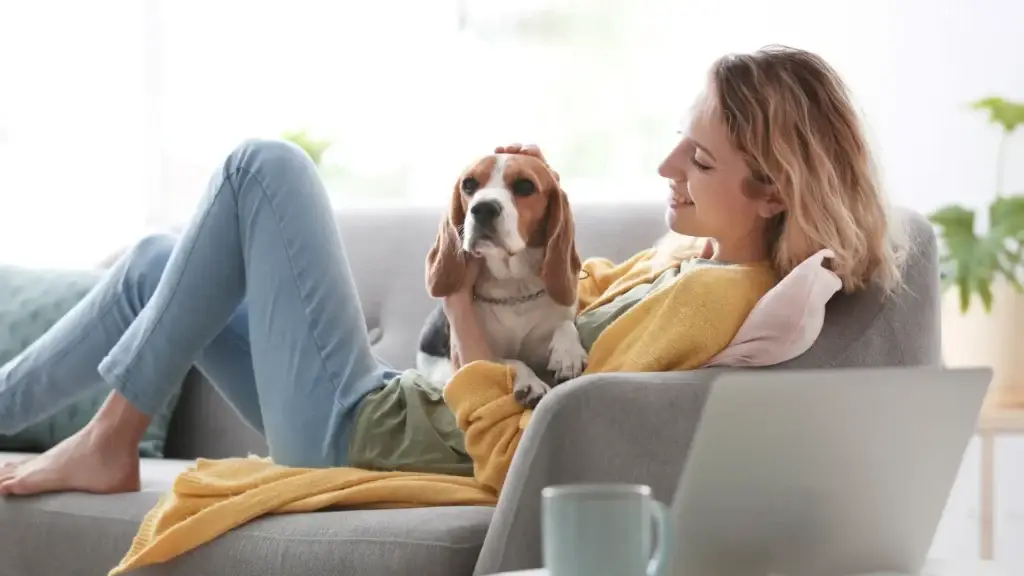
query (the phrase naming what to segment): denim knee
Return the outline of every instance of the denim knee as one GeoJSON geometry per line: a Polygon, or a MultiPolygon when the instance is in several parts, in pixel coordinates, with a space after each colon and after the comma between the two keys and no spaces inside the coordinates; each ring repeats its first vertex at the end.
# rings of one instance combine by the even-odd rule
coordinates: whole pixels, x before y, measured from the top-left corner
{"type": "Polygon", "coordinates": [[[278,190],[292,193],[306,188],[306,186],[267,186],[268,183],[282,181],[297,184],[307,184],[320,181],[316,165],[305,151],[293,143],[284,140],[262,139],[248,139],[233,150],[226,162],[228,173],[235,174],[240,170],[256,176],[262,182],[265,193],[273,193],[278,190]]]}
{"type": "Polygon", "coordinates": [[[176,243],[176,239],[171,235],[156,234],[144,237],[131,248],[122,258],[122,287],[135,312],[139,312],[151,298],[159,283],[176,243]]]}

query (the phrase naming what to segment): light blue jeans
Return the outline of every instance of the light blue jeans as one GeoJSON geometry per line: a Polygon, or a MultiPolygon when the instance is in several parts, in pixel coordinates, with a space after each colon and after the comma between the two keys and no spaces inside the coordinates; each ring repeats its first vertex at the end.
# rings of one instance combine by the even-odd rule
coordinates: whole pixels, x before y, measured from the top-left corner
{"type": "Polygon", "coordinates": [[[237,148],[214,175],[201,206],[178,240],[161,236],[146,238],[125,255],[83,300],[40,339],[0,369],[0,432],[12,433],[47,417],[90,389],[109,384],[141,411],[152,416],[159,411],[193,364],[198,367],[251,427],[265,435],[273,461],[288,466],[325,467],[346,464],[350,431],[359,401],[394,373],[373,356],[357,292],[324,187],[310,158],[294,144],[274,141],[250,141],[237,148]]]}

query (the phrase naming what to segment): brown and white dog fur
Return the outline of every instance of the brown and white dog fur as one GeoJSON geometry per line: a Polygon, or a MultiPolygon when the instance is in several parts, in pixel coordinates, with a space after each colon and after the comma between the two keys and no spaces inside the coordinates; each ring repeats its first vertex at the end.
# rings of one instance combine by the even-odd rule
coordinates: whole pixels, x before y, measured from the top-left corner
{"type": "MultiPolygon", "coordinates": [[[[582,375],[588,356],[581,344],[574,322],[577,305],[577,284],[581,266],[575,243],[575,228],[570,206],[557,178],[543,161],[528,155],[496,154],[477,160],[460,177],[453,192],[447,217],[443,220],[434,245],[427,257],[426,282],[429,294],[436,299],[452,294],[464,281],[469,254],[483,258],[483,265],[474,287],[474,306],[491,351],[505,363],[517,367],[513,393],[519,402],[531,408],[555,384],[582,375]]],[[[452,349],[449,323],[440,307],[430,315],[421,335],[416,368],[435,382],[447,383],[459,353],[452,349]]]]}

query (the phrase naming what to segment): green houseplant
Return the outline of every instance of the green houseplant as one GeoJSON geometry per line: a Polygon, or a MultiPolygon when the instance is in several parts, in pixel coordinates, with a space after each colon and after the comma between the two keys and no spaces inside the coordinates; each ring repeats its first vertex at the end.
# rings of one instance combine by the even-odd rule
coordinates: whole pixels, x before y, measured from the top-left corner
{"type": "Polygon", "coordinates": [[[991,311],[993,297],[992,284],[997,281],[1006,281],[1019,293],[1023,292],[1022,279],[1024,268],[1024,197],[1021,193],[1006,194],[1002,181],[1008,140],[1018,127],[1024,126],[1024,103],[1010,101],[997,97],[988,97],[972,103],[972,109],[987,112],[990,121],[1001,128],[1001,138],[996,162],[997,182],[994,198],[988,207],[989,226],[987,231],[976,230],[976,212],[960,205],[946,206],[930,214],[929,219],[936,226],[941,243],[940,263],[944,289],[954,287],[958,290],[960,311],[964,313],[969,309],[973,295],[979,296],[986,313],[991,311]]]}
{"type": "Polygon", "coordinates": [[[297,145],[305,151],[313,161],[315,165],[320,166],[324,152],[334,143],[328,140],[315,139],[304,129],[303,130],[286,132],[281,138],[297,145]]]}

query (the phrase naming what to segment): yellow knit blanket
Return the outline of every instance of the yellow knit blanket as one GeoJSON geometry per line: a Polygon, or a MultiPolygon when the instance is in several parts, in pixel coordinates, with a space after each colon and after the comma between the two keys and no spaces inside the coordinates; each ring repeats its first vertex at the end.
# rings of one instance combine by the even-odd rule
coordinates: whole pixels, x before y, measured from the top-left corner
{"type": "Polygon", "coordinates": [[[172,489],[146,517],[127,555],[109,574],[120,574],[150,564],[164,562],[210,541],[234,528],[266,514],[311,512],[340,506],[370,509],[457,505],[493,506],[498,499],[493,491],[470,478],[393,472],[369,472],[352,468],[310,469],[281,467],[262,459],[231,459],[217,461],[199,460],[196,466],[180,476],[172,489]]]}

